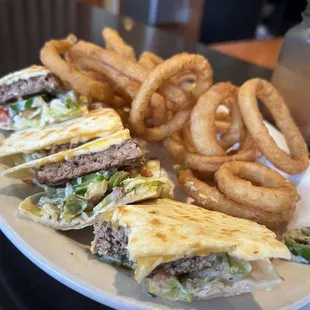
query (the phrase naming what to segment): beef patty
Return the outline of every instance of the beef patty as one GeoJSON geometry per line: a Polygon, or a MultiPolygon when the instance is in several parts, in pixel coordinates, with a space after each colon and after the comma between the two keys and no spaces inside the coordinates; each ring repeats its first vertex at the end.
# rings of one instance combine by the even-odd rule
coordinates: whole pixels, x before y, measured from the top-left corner
{"type": "Polygon", "coordinates": [[[56,91],[61,89],[61,83],[58,78],[53,75],[52,73],[48,73],[47,75],[35,77],[30,78],[26,80],[18,80],[18,81],[8,85],[0,85],[0,105],[10,100],[16,99],[44,92],[50,93],[54,93],[56,91]]]}
{"type": "MultiPolygon", "coordinates": [[[[109,257],[116,261],[128,261],[128,252],[127,248],[128,242],[128,237],[124,228],[120,227],[117,229],[113,228],[111,222],[97,222],[94,226],[94,230],[95,238],[92,244],[91,250],[93,254],[99,253],[98,254],[109,257]]],[[[161,264],[154,269],[150,276],[152,276],[161,272],[167,273],[171,275],[177,275],[186,274],[192,272],[196,272],[212,266],[216,258],[216,254],[212,253],[205,256],[195,256],[161,264]]]]}
{"type": "Polygon", "coordinates": [[[128,139],[121,144],[117,145],[113,145],[104,151],[75,156],[70,160],[49,164],[37,169],[34,168],[33,170],[39,183],[54,186],[63,184],[72,179],[101,170],[105,170],[113,167],[118,168],[129,166],[132,167],[141,165],[144,161],[144,153],[138,144],[132,139],[128,139]]]}

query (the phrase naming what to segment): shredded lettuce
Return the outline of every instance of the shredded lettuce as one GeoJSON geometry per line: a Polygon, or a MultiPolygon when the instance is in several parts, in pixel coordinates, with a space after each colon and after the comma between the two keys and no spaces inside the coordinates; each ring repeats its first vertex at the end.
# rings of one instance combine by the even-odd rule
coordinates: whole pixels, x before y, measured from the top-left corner
{"type": "Polygon", "coordinates": [[[91,199],[103,197],[106,192],[108,188],[108,182],[105,180],[104,180],[101,182],[90,183],[85,194],[85,198],[89,200],[91,199]]]}
{"type": "Polygon", "coordinates": [[[142,185],[145,186],[145,185],[152,186],[156,186],[165,184],[165,182],[163,180],[159,179],[155,179],[147,177],[137,176],[139,177],[125,179],[121,184],[124,185],[125,191],[128,192],[133,190],[138,187],[142,185]]]}
{"type": "Polygon", "coordinates": [[[108,209],[113,206],[131,204],[129,203],[137,202],[148,199],[154,199],[160,197],[161,191],[161,187],[159,186],[154,186],[142,185],[138,187],[131,191],[126,193],[125,191],[122,192],[122,196],[115,199],[115,196],[113,192],[108,195],[98,204],[94,207],[94,211],[100,211],[103,209],[108,209]]]}
{"type": "Polygon", "coordinates": [[[251,272],[252,267],[250,263],[247,261],[233,257],[229,255],[226,255],[227,259],[227,264],[225,267],[225,272],[228,274],[236,275],[237,274],[243,275],[243,276],[251,272]]]}
{"type": "Polygon", "coordinates": [[[63,201],[64,203],[64,198],[62,197],[48,197],[42,196],[44,197],[41,197],[38,203],[39,206],[42,206],[46,204],[49,204],[57,206],[58,205],[62,205],[63,201]]]}
{"type": "Polygon", "coordinates": [[[17,101],[9,105],[9,116],[12,121],[12,129],[19,130],[31,127],[40,127],[70,118],[83,114],[85,109],[83,103],[79,99],[77,95],[73,90],[68,92],[57,93],[55,98],[51,100],[50,95],[46,94],[37,95],[24,100],[24,99],[17,101]]]}
{"type": "Polygon", "coordinates": [[[65,201],[63,207],[62,213],[61,214],[61,218],[65,219],[66,220],[70,220],[80,214],[86,209],[88,205],[87,200],[79,196],[73,194],[68,197],[65,201]]]}
{"type": "Polygon", "coordinates": [[[107,207],[113,200],[113,192],[111,193],[104,197],[104,198],[100,203],[95,206],[93,210],[96,211],[98,211],[102,209],[103,208],[107,207]]]}
{"type": "Polygon", "coordinates": [[[42,206],[46,204],[51,204],[57,206],[61,206],[66,199],[66,189],[64,188],[55,188],[47,186],[44,187],[46,193],[49,195],[41,197],[38,203],[39,206],[42,206]]]}
{"type": "Polygon", "coordinates": [[[84,195],[86,192],[88,188],[91,183],[97,183],[105,181],[105,177],[102,174],[98,173],[93,173],[95,174],[91,174],[80,177],[76,179],[72,179],[71,181],[75,194],[80,195],[84,195]]]}
{"type": "Polygon", "coordinates": [[[117,186],[119,186],[122,182],[122,181],[126,179],[129,174],[128,172],[123,171],[119,171],[110,177],[109,181],[109,185],[108,185],[110,190],[117,186]]]}
{"type": "Polygon", "coordinates": [[[55,99],[50,102],[51,112],[52,115],[57,119],[73,116],[80,114],[81,110],[81,106],[82,104],[78,99],[76,95],[71,91],[71,92],[67,93],[66,96],[57,96],[60,98],[55,99]]]}
{"type": "Polygon", "coordinates": [[[192,275],[194,277],[202,278],[207,282],[212,280],[216,278],[224,281],[233,282],[244,277],[251,272],[252,268],[251,264],[244,260],[236,258],[231,256],[226,253],[218,253],[212,267],[197,272],[192,275]]]}
{"type": "Polygon", "coordinates": [[[157,296],[167,298],[167,299],[177,301],[175,300],[191,302],[193,297],[191,293],[186,290],[186,289],[176,277],[171,277],[164,280],[159,281],[155,281],[149,278],[146,278],[143,282],[143,283],[146,287],[147,291],[151,294],[157,296]]]}

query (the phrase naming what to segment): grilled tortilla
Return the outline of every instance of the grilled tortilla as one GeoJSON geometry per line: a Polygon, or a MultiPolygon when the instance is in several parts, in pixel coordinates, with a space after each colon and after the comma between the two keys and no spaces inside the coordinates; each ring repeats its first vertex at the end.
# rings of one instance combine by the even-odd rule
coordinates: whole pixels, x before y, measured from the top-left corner
{"type": "Polygon", "coordinates": [[[275,258],[290,259],[290,254],[285,245],[276,240],[276,235],[265,227],[250,221],[207,210],[196,206],[167,199],[159,199],[146,204],[126,206],[121,206],[107,211],[95,225],[95,239],[92,243],[91,250],[105,260],[129,267],[135,270],[135,279],[146,284],[148,291],[152,294],[174,300],[208,299],[216,297],[233,295],[251,291],[257,288],[268,288],[282,281],[268,259],[275,258]]]}
{"type": "Polygon", "coordinates": [[[112,108],[103,108],[101,109],[95,110],[83,116],[61,123],[42,128],[31,128],[13,133],[10,137],[0,142],[0,157],[13,156],[16,164],[19,164],[36,159],[48,156],[55,147],[60,149],[64,145],[74,145],[76,146],[98,138],[106,137],[124,129],[119,115],[112,108]]]}

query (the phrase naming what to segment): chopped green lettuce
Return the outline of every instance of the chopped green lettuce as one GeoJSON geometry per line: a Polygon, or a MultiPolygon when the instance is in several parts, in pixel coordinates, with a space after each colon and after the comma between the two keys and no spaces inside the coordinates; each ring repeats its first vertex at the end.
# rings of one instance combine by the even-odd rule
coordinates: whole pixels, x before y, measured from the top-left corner
{"type": "Polygon", "coordinates": [[[244,260],[236,258],[231,256],[226,253],[218,253],[212,267],[203,270],[195,273],[195,277],[202,278],[206,281],[210,281],[215,278],[217,278],[220,280],[231,282],[244,277],[251,272],[252,267],[250,263],[244,260]]]}
{"type": "Polygon", "coordinates": [[[176,301],[176,300],[189,302],[192,301],[192,294],[186,290],[186,289],[176,277],[171,277],[164,280],[159,281],[155,281],[149,278],[146,278],[143,282],[144,286],[145,285],[148,292],[153,295],[165,298],[176,301]]]}
{"type": "Polygon", "coordinates": [[[88,205],[87,200],[79,196],[73,194],[73,195],[68,196],[64,203],[63,208],[61,215],[61,219],[62,218],[66,220],[70,220],[82,213],[87,207],[88,205]]]}
{"type": "Polygon", "coordinates": [[[225,267],[225,272],[228,274],[236,275],[237,274],[243,275],[243,276],[251,272],[252,267],[250,263],[247,261],[228,255],[226,255],[227,259],[227,264],[225,267]]]}
{"type": "Polygon", "coordinates": [[[85,198],[89,200],[92,199],[96,198],[100,198],[104,196],[108,188],[108,182],[105,180],[104,180],[101,182],[90,183],[84,196],[85,196],[85,198]]]}
{"type": "Polygon", "coordinates": [[[81,102],[76,98],[74,99],[67,97],[63,100],[55,99],[50,102],[51,110],[51,114],[57,119],[73,116],[80,114],[81,110],[81,102]]]}
{"type": "Polygon", "coordinates": [[[72,179],[70,183],[71,183],[75,192],[75,194],[80,195],[84,195],[86,192],[88,188],[91,183],[96,183],[105,181],[105,177],[101,174],[99,173],[96,173],[87,175],[74,179],[72,179]]]}
{"type": "Polygon", "coordinates": [[[16,101],[9,106],[9,116],[12,121],[12,129],[19,130],[31,127],[37,127],[49,124],[83,114],[85,110],[83,104],[79,99],[77,95],[74,91],[57,93],[55,98],[51,99],[50,95],[46,94],[37,95],[29,98],[16,101]]]}
{"type": "Polygon", "coordinates": [[[165,182],[163,180],[159,179],[155,179],[147,177],[137,176],[139,177],[125,179],[121,184],[124,185],[125,191],[128,192],[133,190],[138,187],[142,185],[145,186],[145,185],[152,186],[156,186],[163,185],[165,182]]]}
{"type": "Polygon", "coordinates": [[[122,181],[126,179],[129,174],[128,172],[123,171],[119,171],[117,172],[109,178],[109,188],[110,190],[115,187],[120,185],[122,182],[122,181]]]}

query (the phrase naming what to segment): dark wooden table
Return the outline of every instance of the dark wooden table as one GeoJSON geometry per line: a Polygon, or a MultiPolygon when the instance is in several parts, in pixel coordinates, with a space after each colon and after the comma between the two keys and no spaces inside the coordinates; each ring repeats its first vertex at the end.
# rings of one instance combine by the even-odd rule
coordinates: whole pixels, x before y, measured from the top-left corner
{"type": "MultiPolygon", "coordinates": [[[[47,39],[64,37],[69,33],[74,33],[80,38],[102,45],[101,32],[102,26],[109,26],[118,29],[125,40],[133,45],[138,55],[144,50],[150,50],[165,58],[181,52],[200,53],[208,58],[213,68],[215,81],[230,81],[237,85],[252,77],[270,78],[271,71],[220,53],[192,41],[185,40],[181,37],[155,29],[133,21],[129,19],[111,15],[99,8],[77,3],[75,0],[0,0],[0,76],[4,74],[32,64],[39,63],[39,49],[47,39]]],[[[107,308],[75,292],[61,284],[46,274],[34,265],[15,248],[0,231],[0,310],[71,309],[107,309],[107,308]]],[[[0,204],[0,208],[6,207],[3,200],[0,204]]]]}

